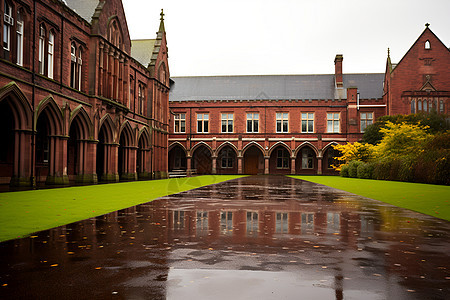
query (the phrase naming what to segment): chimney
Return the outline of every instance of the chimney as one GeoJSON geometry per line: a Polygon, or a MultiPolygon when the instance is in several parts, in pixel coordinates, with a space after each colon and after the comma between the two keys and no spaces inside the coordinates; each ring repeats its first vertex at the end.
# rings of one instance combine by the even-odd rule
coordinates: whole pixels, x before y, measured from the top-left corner
{"type": "Polygon", "coordinates": [[[343,80],[342,69],[343,55],[341,54],[337,54],[334,61],[335,65],[335,84],[336,88],[343,88],[343,80]]]}

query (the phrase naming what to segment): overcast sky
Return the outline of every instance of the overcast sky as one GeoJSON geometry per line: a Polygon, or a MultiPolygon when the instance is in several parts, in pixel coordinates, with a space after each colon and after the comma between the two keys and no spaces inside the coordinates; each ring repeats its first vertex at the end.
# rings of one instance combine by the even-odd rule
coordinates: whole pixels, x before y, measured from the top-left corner
{"type": "Polygon", "coordinates": [[[343,73],[384,73],[388,46],[391,50],[391,62],[398,62],[423,31],[427,22],[431,24],[430,28],[446,46],[450,48],[450,0],[378,0],[374,1],[354,0],[222,0],[123,0],[129,31],[132,39],[153,39],[159,26],[160,10],[164,8],[169,54],[169,65],[171,76],[224,75],[307,74],[334,74],[334,58],[336,54],[344,54],[343,73]]]}

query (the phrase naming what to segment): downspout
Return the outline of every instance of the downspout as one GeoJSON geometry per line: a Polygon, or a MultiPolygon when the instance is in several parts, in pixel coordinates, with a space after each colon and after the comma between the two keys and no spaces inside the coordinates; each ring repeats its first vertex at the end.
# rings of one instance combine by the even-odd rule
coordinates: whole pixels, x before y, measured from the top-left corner
{"type": "Polygon", "coordinates": [[[36,168],[35,163],[36,165],[35,158],[35,137],[36,133],[35,122],[35,69],[35,57],[36,49],[35,45],[36,39],[36,1],[33,1],[33,38],[32,55],[31,60],[32,58],[32,123],[31,146],[31,186],[36,189],[36,180],[35,175],[36,168]]]}

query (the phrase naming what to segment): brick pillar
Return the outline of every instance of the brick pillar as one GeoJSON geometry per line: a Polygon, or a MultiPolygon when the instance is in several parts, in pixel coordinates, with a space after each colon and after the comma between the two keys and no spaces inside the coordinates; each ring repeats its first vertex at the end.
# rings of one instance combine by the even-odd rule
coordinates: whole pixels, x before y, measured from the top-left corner
{"type": "Polygon", "coordinates": [[[291,173],[293,176],[296,172],[296,159],[295,157],[291,157],[291,173]]]}
{"type": "Polygon", "coordinates": [[[186,159],[187,166],[186,166],[187,168],[186,173],[187,171],[187,176],[191,176],[192,175],[191,172],[192,172],[191,167],[191,156],[187,156],[186,159]]]}
{"type": "Polygon", "coordinates": [[[217,167],[216,169],[217,165],[216,167],[217,161],[217,156],[212,156],[212,174],[217,174],[217,167]]]}
{"type": "Polygon", "coordinates": [[[238,158],[238,174],[242,174],[243,172],[242,163],[243,157],[241,156],[236,157],[238,158]]]}
{"type": "Polygon", "coordinates": [[[264,157],[265,161],[265,165],[264,174],[269,174],[269,164],[270,156],[266,156],[264,157]]]}
{"type": "Polygon", "coordinates": [[[323,171],[321,170],[323,169],[322,162],[322,156],[318,156],[320,157],[317,157],[318,165],[317,171],[317,175],[322,175],[323,171]]]}

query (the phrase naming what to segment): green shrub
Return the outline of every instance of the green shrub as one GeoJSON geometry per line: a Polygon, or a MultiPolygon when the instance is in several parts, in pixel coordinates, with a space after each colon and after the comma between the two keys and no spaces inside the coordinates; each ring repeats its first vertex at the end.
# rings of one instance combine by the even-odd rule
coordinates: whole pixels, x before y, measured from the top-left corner
{"type": "Polygon", "coordinates": [[[398,171],[398,180],[403,181],[413,182],[414,178],[415,160],[411,159],[408,157],[404,157],[404,158],[400,160],[400,165],[398,171]]]}
{"type": "Polygon", "coordinates": [[[370,179],[373,177],[374,165],[375,164],[369,163],[361,163],[357,168],[357,177],[363,179],[370,179]]]}
{"type": "Polygon", "coordinates": [[[349,177],[353,178],[357,178],[357,169],[359,165],[363,164],[363,162],[359,161],[352,161],[348,163],[349,169],[348,171],[349,177]]]}
{"type": "Polygon", "coordinates": [[[348,165],[346,164],[344,165],[342,165],[341,168],[340,172],[340,176],[345,177],[349,177],[348,169],[349,169],[348,165]]]}

